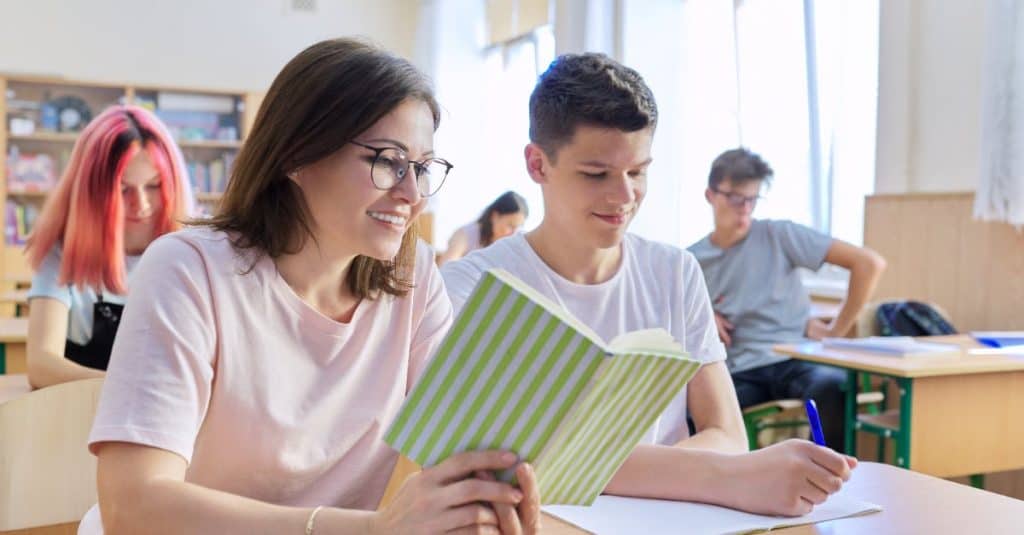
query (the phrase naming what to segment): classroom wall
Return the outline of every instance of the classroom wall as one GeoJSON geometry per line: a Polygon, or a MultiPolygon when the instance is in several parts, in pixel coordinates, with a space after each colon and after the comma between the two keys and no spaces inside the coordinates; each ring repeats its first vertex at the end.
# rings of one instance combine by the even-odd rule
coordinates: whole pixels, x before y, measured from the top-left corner
{"type": "Polygon", "coordinates": [[[3,1],[0,19],[0,72],[62,75],[74,78],[146,84],[246,90],[265,90],[281,67],[303,47],[323,38],[351,35],[373,36],[374,41],[408,58],[413,54],[419,4],[411,0],[316,0],[301,2],[315,5],[315,12],[294,11],[293,0],[134,0],[90,0],[86,2],[59,0],[3,1]]]}
{"type": "Polygon", "coordinates": [[[966,2],[962,0],[885,0],[880,5],[880,35],[878,127],[876,166],[876,192],[883,193],[945,191],[972,191],[976,189],[979,164],[979,141],[982,53],[984,46],[984,2],[966,2]]]}

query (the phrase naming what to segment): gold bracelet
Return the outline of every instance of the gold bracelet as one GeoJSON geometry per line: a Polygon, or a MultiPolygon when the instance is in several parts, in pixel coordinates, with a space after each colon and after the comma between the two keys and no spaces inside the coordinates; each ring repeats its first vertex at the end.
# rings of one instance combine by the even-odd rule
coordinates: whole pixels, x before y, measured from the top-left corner
{"type": "Polygon", "coordinates": [[[317,515],[324,506],[318,506],[313,509],[306,523],[305,530],[305,535],[313,535],[314,531],[314,525],[315,519],[317,515]]]}

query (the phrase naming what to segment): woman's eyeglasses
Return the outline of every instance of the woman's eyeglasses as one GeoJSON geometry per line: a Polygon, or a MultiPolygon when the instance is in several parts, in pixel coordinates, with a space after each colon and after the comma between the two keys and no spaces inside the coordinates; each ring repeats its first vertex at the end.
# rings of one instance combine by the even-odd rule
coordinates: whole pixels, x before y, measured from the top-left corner
{"type": "Polygon", "coordinates": [[[375,187],[381,190],[389,190],[399,185],[407,176],[411,165],[416,178],[417,189],[422,196],[428,197],[437,193],[444,182],[449,172],[454,166],[449,162],[440,158],[430,158],[420,161],[410,160],[407,154],[401,149],[394,147],[375,147],[355,141],[350,142],[356,145],[374,151],[374,156],[371,166],[371,180],[375,187]]]}

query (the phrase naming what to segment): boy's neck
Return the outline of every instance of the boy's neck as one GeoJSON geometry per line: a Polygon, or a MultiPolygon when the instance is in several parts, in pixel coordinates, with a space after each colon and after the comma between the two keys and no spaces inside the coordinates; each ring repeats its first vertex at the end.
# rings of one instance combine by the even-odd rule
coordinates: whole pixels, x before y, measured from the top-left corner
{"type": "Polygon", "coordinates": [[[742,229],[728,229],[716,227],[709,237],[710,242],[716,247],[720,249],[727,249],[735,245],[744,239],[749,234],[750,228],[742,229]]]}
{"type": "Polygon", "coordinates": [[[538,228],[526,234],[526,240],[534,251],[548,267],[567,280],[577,284],[600,284],[612,278],[617,272],[621,264],[622,254],[621,243],[608,249],[595,248],[582,243],[543,223],[538,228]]]}

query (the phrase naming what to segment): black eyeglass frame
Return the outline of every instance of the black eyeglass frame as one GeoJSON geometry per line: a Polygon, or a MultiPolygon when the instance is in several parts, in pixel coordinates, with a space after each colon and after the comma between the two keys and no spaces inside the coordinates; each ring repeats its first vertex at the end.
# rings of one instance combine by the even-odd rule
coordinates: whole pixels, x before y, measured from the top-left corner
{"type": "Polygon", "coordinates": [[[454,165],[442,158],[428,158],[421,161],[411,160],[403,150],[397,147],[376,147],[353,140],[350,143],[370,150],[374,152],[370,175],[371,181],[375,188],[383,191],[387,191],[399,186],[404,180],[408,174],[408,166],[412,164],[417,180],[417,188],[421,196],[428,197],[435,195],[441,188],[454,165]],[[400,167],[392,166],[390,171],[395,177],[395,183],[387,187],[380,186],[375,178],[374,172],[382,154],[389,150],[395,151],[403,157],[406,162],[400,167]],[[420,186],[418,179],[431,163],[439,163],[445,167],[445,171],[433,191],[424,192],[420,186]]]}
{"type": "Polygon", "coordinates": [[[743,208],[749,203],[754,208],[760,200],[764,199],[764,196],[760,195],[752,196],[746,196],[733,192],[722,191],[716,188],[712,188],[711,191],[725,197],[727,202],[731,207],[738,208],[743,208]]]}

